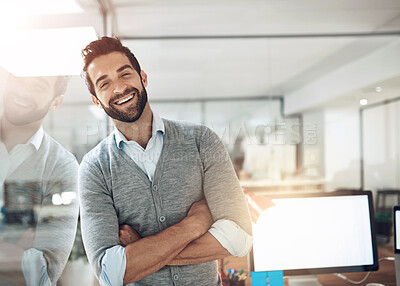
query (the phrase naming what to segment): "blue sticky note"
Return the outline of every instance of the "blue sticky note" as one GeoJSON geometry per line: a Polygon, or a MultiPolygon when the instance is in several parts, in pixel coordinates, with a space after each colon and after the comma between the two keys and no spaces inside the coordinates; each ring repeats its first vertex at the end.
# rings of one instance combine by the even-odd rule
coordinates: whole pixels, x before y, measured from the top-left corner
{"type": "Polygon", "coordinates": [[[267,272],[251,272],[252,284],[254,286],[267,286],[267,272]]]}
{"type": "Polygon", "coordinates": [[[284,286],[283,277],[283,271],[270,271],[266,272],[251,272],[252,284],[252,285],[257,286],[284,286]]]}
{"type": "Polygon", "coordinates": [[[270,271],[266,273],[268,273],[269,286],[284,286],[283,277],[283,271],[270,271]]]}

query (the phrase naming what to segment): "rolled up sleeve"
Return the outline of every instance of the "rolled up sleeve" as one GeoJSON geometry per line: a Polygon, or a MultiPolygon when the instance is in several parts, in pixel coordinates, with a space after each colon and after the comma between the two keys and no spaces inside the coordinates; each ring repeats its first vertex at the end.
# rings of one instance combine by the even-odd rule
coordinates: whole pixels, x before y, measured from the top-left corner
{"type": "Polygon", "coordinates": [[[102,259],[101,264],[102,269],[100,276],[100,286],[118,286],[123,285],[123,280],[126,268],[126,255],[125,248],[119,245],[107,249],[105,254],[102,259]]]}
{"type": "Polygon", "coordinates": [[[243,257],[247,255],[251,248],[252,244],[252,237],[243,230],[237,224],[232,221],[223,219],[215,222],[211,227],[209,231],[219,242],[231,255],[238,257],[243,257]]]}
{"type": "Polygon", "coordinates": [[[52,285],[51,281],[47,272],[47,263],[42,252],[34,248],[31,248],[23,252],[22,261],[22,266],[21,264],[23,274],[25,279],[28,286],[50,286],[52,285]]]}

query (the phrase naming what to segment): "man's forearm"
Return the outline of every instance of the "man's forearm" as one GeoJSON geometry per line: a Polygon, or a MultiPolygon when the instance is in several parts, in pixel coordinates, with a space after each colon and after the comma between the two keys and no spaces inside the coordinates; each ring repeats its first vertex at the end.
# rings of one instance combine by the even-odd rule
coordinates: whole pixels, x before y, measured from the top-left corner
{"type": "Polygon", "coordinates": [[[215,260],[223,258],[231,255],[218,241],[215,237],[208,232],[207,231],[204,235],[188,244],[177,256],[167,263],[169,265],[185,265],[201,263],[215,260]]]}
{"type": "Polygon", "coordinates": [[[127,245],[126,248],[126,269],[123,281],[124,284],[132,283],[154,273],[163,267],[176,256],[191,242],[199,237],[203,234],[195,229],[189,229],[188,226],[191,226],[193,221],[185,220],[177,224],[168,228],[161,232],[155,235],[143,238],[127,245]]]}

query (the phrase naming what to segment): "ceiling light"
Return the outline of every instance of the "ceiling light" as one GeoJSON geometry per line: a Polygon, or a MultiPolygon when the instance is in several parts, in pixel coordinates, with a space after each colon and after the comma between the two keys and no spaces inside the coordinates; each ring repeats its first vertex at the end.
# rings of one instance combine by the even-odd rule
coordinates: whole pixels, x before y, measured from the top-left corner
{"type": "Polygon", "coordinates": [[[81,50],[92,41],[97,39],[95,31],[93,27],[76,27],[72,28],[50,29],[21,31],[13,35],[13,38],[6,43],[2,42],[0,45],[0,65],[8,71],[16,76],[44,76],[67,75],[79,75],[83,67],[83,63],[81,55],[81,50]]]}
{"type": "Polygon", "coordinates": [[[366,99],[361,99],[360,101],[360,105],[367,105],[368,104],[368,100],[366,99]]]}
{"type": "Polygon", "coordinates": [[[379,86],[378,85],[375,89],[375,91],[379,93],[380,92],[384,89],[383,88],[379,86]]]}

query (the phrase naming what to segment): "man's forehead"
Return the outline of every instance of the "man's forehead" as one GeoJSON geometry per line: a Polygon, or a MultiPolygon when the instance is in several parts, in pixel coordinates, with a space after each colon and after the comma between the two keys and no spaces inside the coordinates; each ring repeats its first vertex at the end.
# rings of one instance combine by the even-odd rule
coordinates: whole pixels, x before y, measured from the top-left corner
{"type": "Polygon", "coordinates": [[[127,56],[124,54],[120,52],[111,52],[111,53],[104,55],[102,55],[96,58],[89,64],[88,68],[88,72],[90,76],[95,77],[110,72],[114,72],[118,70],[121,66],[127,65],[132,66],[127,56]]]}
{"type": "Polygon", "coordinates": [[[24,83],[32,85],[37,85],[51,88],[52,87],[55,85],[58,79],[58,77],[56,76],[50,76],[30,77],[19,77],[11,76],[10,79],[11,80],[17,83],[24,83]]]}

